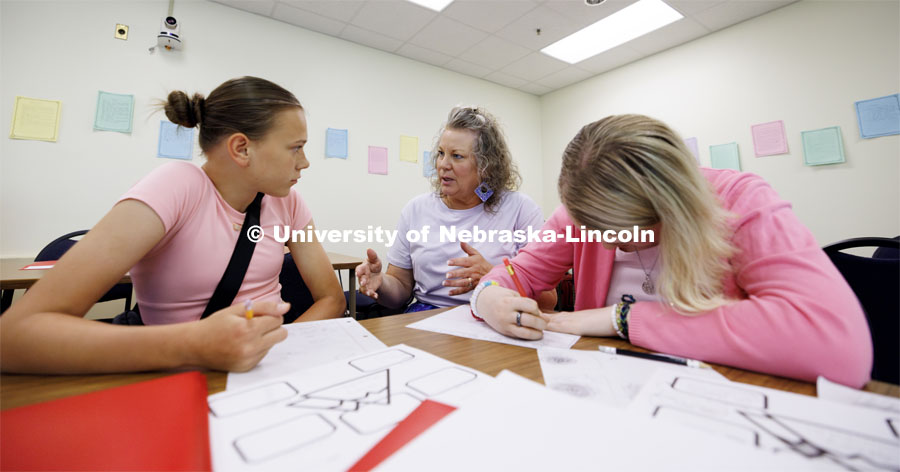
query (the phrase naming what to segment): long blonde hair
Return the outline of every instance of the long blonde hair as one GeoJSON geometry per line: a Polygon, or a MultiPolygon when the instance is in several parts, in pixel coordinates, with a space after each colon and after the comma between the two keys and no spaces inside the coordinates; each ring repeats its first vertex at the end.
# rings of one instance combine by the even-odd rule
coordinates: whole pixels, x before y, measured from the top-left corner
{"type": "Polygon", "coordinates": [[[661,222],[661,230],[657,236],[663,263],[657,285],[663,298],[677,310],[685,314],[705,312],[728,303],[723,293],[722,280],[731,269],[728,261],[736,251],[730,240],[732,230],[729,220],[731,216],[719,203],[712,187],[699,171],[693,157],[677,134],[660,121],[641,115],[616,115],[585,125],[565,149],[558,187],[561,198],[573,220],[591,229],[612,230],[631,229],[634,224],[645,228],[661,222]]]}

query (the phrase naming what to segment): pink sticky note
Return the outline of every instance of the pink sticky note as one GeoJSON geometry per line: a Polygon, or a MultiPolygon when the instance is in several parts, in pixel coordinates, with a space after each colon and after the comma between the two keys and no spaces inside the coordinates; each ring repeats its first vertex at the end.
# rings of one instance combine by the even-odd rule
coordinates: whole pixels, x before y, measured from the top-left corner
{"type": "Polygon", "coordinates": [[[787,140],[785,134],[783,121],[782,120],[754,125],[751,127],[751,131],[754,144],[754,148],[756,157],[784,154],[788,152],[787,140]]]}
{"type": "Polygon", "coordinates": [[[699,156],[698,142],[696,137],[685,138],[684,142],[687,147],[691,152],[695,158],[696,161],[699,165],[700,161],[699,156]]]}
{"type": "Polygon", "coordinates": [[[386,147],[368,146],[368,172],[371,174],[377,174],[388,175],[388,151],[386,147]]]}

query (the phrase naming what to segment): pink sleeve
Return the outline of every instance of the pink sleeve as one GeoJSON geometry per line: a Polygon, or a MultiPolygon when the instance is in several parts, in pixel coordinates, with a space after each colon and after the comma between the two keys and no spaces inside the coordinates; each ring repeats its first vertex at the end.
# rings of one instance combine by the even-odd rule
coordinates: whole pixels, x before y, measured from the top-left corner
{"type": "Polygon", "coordinates": [[[759,177],[751,174],[727,174],[719,193],[725,207],[739,216],[733,240],[739,251],[731,262],[738,287],[746,294],[745,298],[704,314],[686,316],[678,314],[665,305],[647,302],[635,304],[631,311],[629,326],[631,342],[644,348],[814,382],[819,375],[849,386],[860,387],[868,381],[873,361],[871,338],[863,311],[849,286],[790,208],[790,204],[780,199],[772,188],[759,177]]]}
{"type": "Polygon", "coordinates": [[[303,199],[297,191],[292,188],[289,195],[289,209],[291,217],[291,227],[295,230],[305,230],[312,220],[312,215],[311,211],[303,199]]]}
{"type": "Polygon", "coordinates": [[[186,220],[180,216],[192,214],[201,199],[200,194],[205,187],[203,181],[205,177],[202,170],[194,165],[182,162],[171,162],[158,167],[138,182],[120,198],[119,202],[129,199],[138,200],[149,206],[159,217],[162,221],[167,235],[181,223],[186,220]]]}
{"type": "MultiPolygon", "coordinates": [[[[569,269],[573,267],[573,244],[562,241],[553,242],[531,241],[510,261],[529,298],[534,298],[537,293],[555,288],[569,269]]],[[[541,229],[541,233],[548,230],[552,231],[558,234],[563,234],[565,226],[570,225],[571,221],[564,207],[560,206],[555,211],[541,229]]],[[[515,286],[504,265],[500,263],[481,279],[484,280],[493,280],[498,282],[501,286],[515,290],[515,286]]]]}

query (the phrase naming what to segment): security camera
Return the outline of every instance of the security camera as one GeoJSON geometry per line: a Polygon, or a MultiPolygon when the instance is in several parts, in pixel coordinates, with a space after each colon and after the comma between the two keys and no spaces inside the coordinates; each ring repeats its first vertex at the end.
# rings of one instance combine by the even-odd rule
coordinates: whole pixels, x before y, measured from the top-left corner
{"type": "Polygon", "coordinates": [[[167,50],[181,50],[182,40],[180,33],[180,25],[175,17],[169,16],[162,19],[160,25],[157,44],[159,47],[163,47],[167,50]]]}
{"type": "Polygon", "coordinates": [[[591,6],[596,6],[601,4],[605,2],[607,0],[584,0],[586,5],[591,6]]]}

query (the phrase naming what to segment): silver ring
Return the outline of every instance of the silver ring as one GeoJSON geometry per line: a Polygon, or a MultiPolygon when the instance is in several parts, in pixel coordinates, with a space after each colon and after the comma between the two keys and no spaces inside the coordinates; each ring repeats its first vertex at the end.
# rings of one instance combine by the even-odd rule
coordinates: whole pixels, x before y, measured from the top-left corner
{"type": "Polygon", "coordinates": [[[522,313],[520,310],[518,313],[517,311],[516,321],[516,325],[520,327],[522,327],[521,321],[522,313]]]}
{"type": "Polygon", "coordinates": [[[474,283],[472,278],[470,277],[467,278],[468,282],[468,286],[472,286],[473,284],[474,283]]]}

